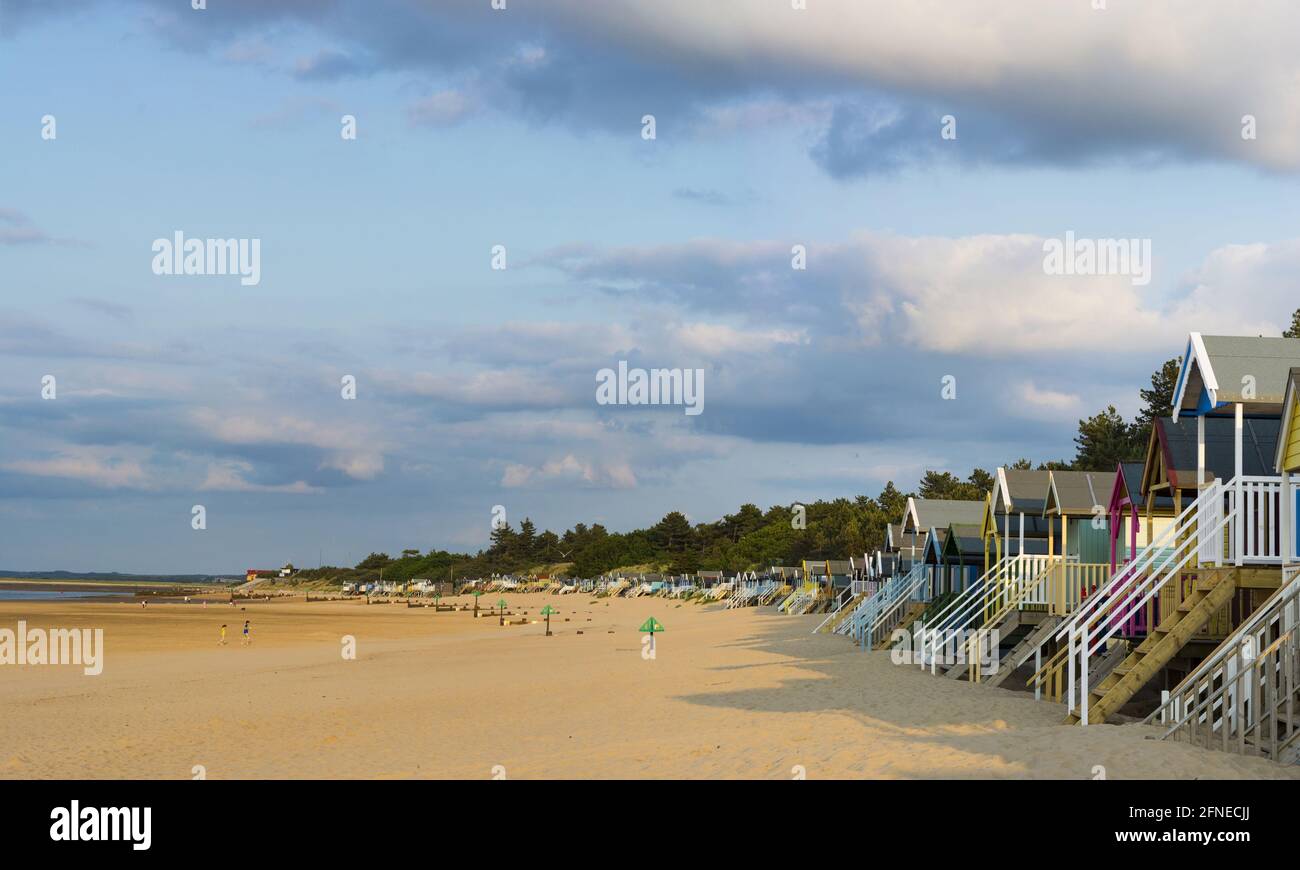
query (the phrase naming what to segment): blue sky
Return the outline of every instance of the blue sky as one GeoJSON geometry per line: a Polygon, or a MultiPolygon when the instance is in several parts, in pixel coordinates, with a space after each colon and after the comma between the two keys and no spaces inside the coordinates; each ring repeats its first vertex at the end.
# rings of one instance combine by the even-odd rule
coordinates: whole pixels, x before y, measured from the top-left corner
{"type": "Polygon", "coordinates": [[[58,4],[0,0],[0,569],[228,572],[255,565],[353,562],[372,550],[484,547],[494,504],[553,529],[596,520],[616,530],[647,525],[672,508],[704,522],[738,506],[875,493],[888,478],[910,487],[925,468],[990,468],[1009,459],[1069,457],[1077,419],[1111,402],[1130,414],[1151,370],[1181,350],[1185,333],[1277,332],[1299,303],[1296,170],[1300,165],[1300,63],[1285,39],[1300,15],[1285,3],[1261,2],[1251,17],[1206,3],[1005,2],[993,12],[949,4],[820,0],[801,12],[778,2],[538,3],[513,0],[499,13],[485,0],[284,3],[99,0],[58,4]],[[595,372],[623,358],[637,366],[705,369],[705,412],[596,405],[595,372]],[[260,238],[262,281],[153,275],[151,243],[179,231],[189,237],[260,238]],[[1044,275],[1042,239],[1077,236],[1152,240],[1153,278],[1044,275]],[[340,377],[357,377],[358,400],[341,400],[340,377]],[[940,400],[940,380],[958,377],[958,400],[940,400]],[[788,268],[795,244],[808,247],[808,269],[788,268]],[[208,529],[190,529],[192,505],[207,507],[208,529]],[[339,137],[341,116],[357,117],[356,141],[339,137]],[[495,244],[507,246],[508,269],[489,268],[495,244]],[[1258,117],[1258,138],[1241,138],[1242,115],[1258,117]],[[957,139],[939,137],[942,115],[957,118],[957,139]],[[44,375],[57,376],[57,399],[40,398],[44,375]],[[56,117],[57,139],[42,139],[42,116],[56,117]],[[641,138],[645,114],[656,116],[656,139],[641,138]]]}

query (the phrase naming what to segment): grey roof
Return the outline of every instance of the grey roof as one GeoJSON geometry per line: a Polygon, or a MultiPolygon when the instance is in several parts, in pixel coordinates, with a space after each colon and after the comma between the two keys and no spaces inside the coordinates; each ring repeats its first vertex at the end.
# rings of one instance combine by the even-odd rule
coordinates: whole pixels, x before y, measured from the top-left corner
{"type": "MultiPolygon", "coordinates": [[[[904,531],[902,522],[888,525],[887,544],[891,545],[895,550],[910,550],[913,546],[913,533],[904,531]]],[[[924,531],[918,531],[915,535],[915,547],[919,551],[924,544],[924,531]]]]}
{"type": "Polygon", "coordinates": [[[981,535],[981,526],[977,524],[965,525],[955,524],[949,527],[943,550],[947,555],[955,554],[964,559],[974,557],[983,558],[984,552],[984,541],[981,535]]]}
{"type": "Polygon", "coordinates": [[[982,520],[984,509],[984,501],[910,498],[904,520],[904,527],[910,530],[913,509],[918,521],[918,532],[934,528],[945,528],[954,523],[964,524],[978,523],[982,520]]]}
{"type": "Polygon", "coordinates": [[[1300,339],[1273,337],[1227,336],[1204,336],[1192,332],[1181,367],[1175,400],[1176,412],[1180,412],[1226,413],[1221,409],[1242,402],[1248,414],[1280,414],[1290,369],[1300,364],[1300,339]],[[1248,386],[1254,391],[1248,395],[1248,386]]]}
{"type": "Polygon", "coordinates": [[[1039,515],[1043,511],[1051,472],[1046,470],[1013,470],[998,468],[998,481],[995,487],[995,513],[1006,514],[1008,505],[1005,499],[1009,498],[1011,512],[1039,515]]]}
{"type": "MultiPolygon", "coordinates": [[[[1133,505],[1140,510],[1145,509],[1148,495],[1143,489],[1143,474],[1146,463],[1140,462],[1122,462],[1119,467],[1119,476],[1122,481],[1122,485],[1133,505]]],[[[1171,495],[1163,493],[1156,496],[1153,507],[1157,510],[1163,512],[1172,512],[1174,508],[1174,501],[1171,495]]]]}
{"type": "Polygon", "coordinates": [[[1098,472],[1052,471],[1050,475],[1051,484],[1044,512],[1068,516],[1091,515],[1098,506],[1105,512],[1109,506],[1117,472],[1098,472]]]}

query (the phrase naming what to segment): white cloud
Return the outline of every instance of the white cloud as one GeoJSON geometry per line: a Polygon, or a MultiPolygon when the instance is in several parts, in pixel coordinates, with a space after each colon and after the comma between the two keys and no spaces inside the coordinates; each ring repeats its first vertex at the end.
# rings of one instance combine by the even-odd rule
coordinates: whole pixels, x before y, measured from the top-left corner
{"type": "Polygon", "coordinates": [[[23,460],[6,463],[3,467],[8,470],[40,477],[50,477],[81,481],[102,488],[146,488],[151,481],[139,459],[114,454],[108,447],[67,447],[55,456],[45,459],[23,460]]]}
{"type": "Polygon", "coordinates": [[[866,279],[860,295],[846,294],[846,303],[858,315],[864,338],[873,341],[892,334],[905,344],[932,351],[1002,354],[1067,349],[1102,349],[1148,341],[1178,341],[1179,329],[1148,308],[1128,276],[1050,276],[1043,271],[1043,238],[1029,235],[983,235],[958,238],[885,236],[864,233],[839,256],[861,258],[866,279]],[[883,330],[879,319],[888,321],[883,330]]]}
{"type": "Polygon", "coordinates": [[[328,455],[322,466],[339,470],[357,480],[370,480],[383,471],[384,453],[389,449],[386,441],[367,428],[355,425],[320,421],[285,414],[257,416],[223,414],[210,408],[198,408],[190,413],[192,423],[216,439],[229,444],[245,445],[272,444],[306,445],[327,451],[328,455]]]}
{"type": "Polygon", "coordinates": [[[676,68],[698,67],[756,76],[812,79],[830,87],[883,89],[951,105],[977,107],[1096,140],[1099,146],[1122,144],[1144,148],[1181,143],[1207,153],[1289,170],[1300,168],[1300,101],[1294,99],[1300,68],[1293,35],[1300,31],[1300,7],[1286,0],[1255,0],[1248,14],[1234,14],[1217,0],[1145,0],[1141,3],[1113,2],[1103,11],[1086,2],[1045,4],[1040,0],[1003,0],[997,4],[954,3],[949,0],[821,0],[804,12],[743,0],[660,0],[652,4],[592,4],[584,0],[561,0],[549,7],[589,23],[595,39],[620,41],[628,51],[672,57],[676,68]],[[1249,113],[1260,117],[1259,139],[1242,140],[1240,117],[1249,113]]]}
{"type": "Polygon", "coordinates": [[[1237,244],[1224,246],[1211,252],[1185,280],[1185,296],[1174,308],[1174,318],[1185,324],[1198,324],[1191,328],[1208,334],[1277,335],[1290,321],[1291,314],[1300,304],[1300,239],[1289,239],[1273,243],[1237,244]]]}
{"type": "Polygon", "coordinates": [[[408,116],[412,124],[425,126],[449,126],[460,122],[477,112],[477,100],[465,91],[454,89],[443,89],[417,101],[408,108],[408,116]]]}
{"type": "Polygon", "coordinates": [[[1015,400],[1008,405],[1008,410],[1021,416],[1051,420],[1058,420],[1077,414],[1083,406],[1082,398],[1078,394],[1040,387],[1030,380],[1018,385],[1015,391],[1015,400]]]}
{"type": "Polygon", "coordinates": [[[571,453],[560,459],[548,461],[539,467],[511,464],[506,467],[500,484],[507,488],[520,488],[555,482],[568,482],[596,488],[613,489],[631,489],[637,486],[636,475],[626,462],[602,463],[580,460],[571,453]]]}
{"type": "Polygon", "coordinates": [[[807,330],[772,329],[766,330],[739,329],[725,324],[696,322],[682,325],[671,331],[671,335],[685,351],[707,354],[712,358],[739,353],[762,354],[770,351],[773,345],[784,344],[807,344],[809,340],[807,330]]]}
{"type": "Polygon", "coordinates": [[[254,469],[251,463],[235,460],[225,460],[209,466],[206,478],[198,489],[205,491],[224,491],[305,494],[322,492],[319,488],[313,487],[302,480],[289,484],[274,485],[258,484],[249,481],[244,477],[254,469]]]}

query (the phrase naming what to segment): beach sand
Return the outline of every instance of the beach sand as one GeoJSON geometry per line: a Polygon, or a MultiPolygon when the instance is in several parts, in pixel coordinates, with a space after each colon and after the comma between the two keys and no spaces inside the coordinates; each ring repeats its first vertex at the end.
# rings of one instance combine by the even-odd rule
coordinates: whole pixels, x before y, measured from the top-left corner
{"type": "Polygon", "coordinates": [[[1091,779],[1102,765],[1107,779],[1300,777],[1300,768],[1150,739],[1156,729],[1137,725],[1064,727],[1063,708],[1022,693],[938,679],[892,663],[887,652],[860,653],[843,637],[809,634],[821,617],[787,617],[767,608],[731,610],[652,598],[600,600],[588,596],[506,595],[511,607],[537,621],[542,605],[558,608],[548,639],[540,622],[499,628],[495,617],[355,602],[175,603],[39,602],[0,601],[0,627],[103,628],[104,673],[88,677],[76,666],[0,666],[0,778],[191,778],[200,764],[209,778],[492,778],[695,778],[982,777],[1091,779]],[[654,660],[643,660],[639,625],[652,614],[665,625],[654,660]],[[341,656],[343,635],[356,637],[356,660],[341,656]],[[252,621],[253,644],[240,646],[242,620],[252,621]],[[228,624],[228,646],[216,645],[221,623],[228,624]]]}

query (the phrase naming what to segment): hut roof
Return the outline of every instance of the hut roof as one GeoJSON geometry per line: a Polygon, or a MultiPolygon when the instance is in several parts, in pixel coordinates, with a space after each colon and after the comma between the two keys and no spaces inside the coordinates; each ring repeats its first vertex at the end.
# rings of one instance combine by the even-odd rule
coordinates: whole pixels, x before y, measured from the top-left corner
{"type": "Polygon", "coordinates": [[[903,530],[909,532],[915,529],[919,532],[933,528],[946,528],[953,523],[978,523],[982,518],[985,503],[981,500],[971,501],[943,499],[926,499],[909,497],[903,520],[903,530]]]}
{"type": "Polygon", "coordinates": [[[1043,513],[1065,516],[1084,516],[1093,515],[1099,506],[1104,514],[1107,509],[1113,491],[1117,472],[1083,472],[1054,470],[1049,473],[1049,484],[1043,513]]]}
{"type": "Polygon", "coordinates": [[[1173,418],[1226,413],[1224,409],[1236,403],[1244,404],[1246,414],[1280,415],[1290,371],[1293,366],[1300,365],[1300,339],[1244,336],[1206,336],[1191,332],[1183,359],[1175,392],[1173,418]]]}
{"type": "Polygon", "coordinates": [[[993,511],[998,514],[1013,513],[1041,514],[1044,508],[1050,472],[1046,470],[1011,470],[999,466],[994,493],[993,511]]]}
{"type": "Polygon", "coordinates": [[[1288,468],[1287,459],[1289,449],[1300,443],[1300,431],[1297,431],[1300,418],[1297,414],[1297,405],[1300,401],[1300,367],[1292,367],[1288,374],[1283,411],[1277,447],[1274,460],[1274,468],[1277,473],[1297,471],[1296,467],[1288,468]]]}

